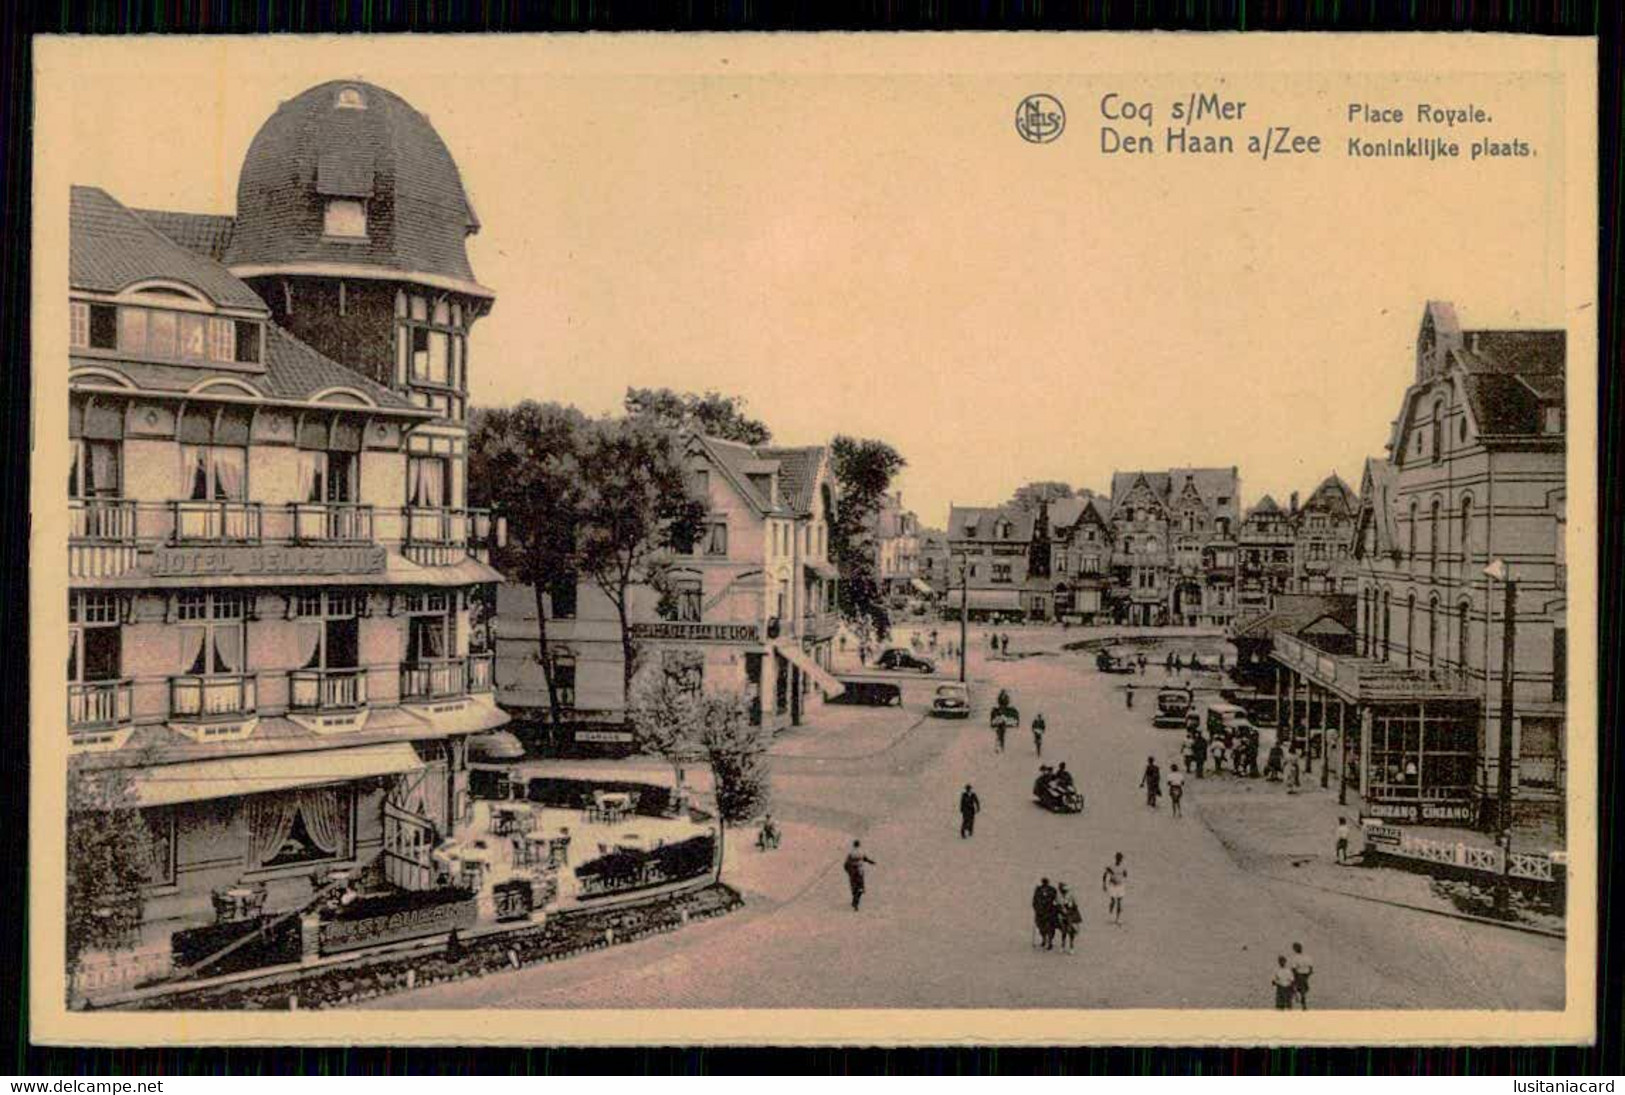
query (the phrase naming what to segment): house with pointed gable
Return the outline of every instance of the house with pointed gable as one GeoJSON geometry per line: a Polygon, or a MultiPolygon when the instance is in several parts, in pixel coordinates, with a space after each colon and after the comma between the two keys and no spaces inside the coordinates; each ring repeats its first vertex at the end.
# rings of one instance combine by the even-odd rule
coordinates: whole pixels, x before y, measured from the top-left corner
{"type": "Polygon", "coordinates": [[[1108,621],[1107,595],[1111,582],[1112,528],[1108,501],[1088,490],[1075,496],[1049,503],[1050,549],[1056,616],[1071,623],[1091,624],[1108,621]]]}
{"type": "Polygon", "coordinates": [[[1266,495],[1244,516],[1239,535],[1238,584],[1238,618],[1248,618],[1266,613],[1273,607],[1275,596],[1291,590],[1295,567],[1296,538],[1290,513],[1279,506],[1271,496],[1266,495]]]}
{"type": "Polygon", "coordinates": [[[1502,763],[1510,766],[1515,815],[1543,814],[1562,824],[1567,730],[1565,332],[1558,330],[1464,330],[1451,304],[1427,303],[1416,342],[1413,380],[1401,399],[1384,457],[1368,460],[1351,526],[1352,565],[1357,603],[1354,653],[1327,653],[1306,640],[1278,635],[1272,655],[1282,671],[1282,688],[1329,705],[1350,725],[1349,747],[1367,813],[1408,821],[1500,825],[1498,787],[1502,763]],[[1500,706],[1505,675],[1512,675],[1514,703],[1509,752],[1503,757],[1500,706]],[[1505,662],[1507,578],[1514,589],[1511,661],[1505,662]]]}
{"type": "MultiPolygon", "coordinates": [[[[630,615],[632,636],[646,665],[679,666],[696,687],[736,692],[744,697],[753,723],[776,729],[802,723],[816,691],[828,697],[842,690],[829,670],[837,625],[836,568],[829,556],[830,530],[836,513],[837,491],[827,447],[755,446],[692,434],[681,439],[693,491],[709,501],[710,516],[698,541],[668,559],[657,583],[634,587],[630,615]]],[[[550,729],[548,741],[562,752],[626,752],[632,745],[623,692],[623,661],[618,614],[605,592],[583,576],[572,589],[546,598],[548,647],[564,725],[550,729]]],[[[536,654],[539,632],[533,591],[512,582],[498,589],[497,656],[500,700],[522,726],[547,724],[550,720],[548,684],[536,654]]]]}
{"type": "Polygon", "coordinates": [[[1190,626],[1227,626],[1236,614],[1239,478],[1237,468],[1189,468],[1113,473],[1111,505],[1115,547],[1112,557],[1114,616],[1118,622],[1143,626],[1175,623],[1190,626]]]}
{"type": "Polygon", "coordinates": [[[1294,567],[1292,589],[1307,593],[1353,592],[1354,578],[1348,567],[1354,518],[1358,503],[1356,493],[1334,472],[1321,482],[1308,496],[1301,508],[1294,506],[1294,567]]]}

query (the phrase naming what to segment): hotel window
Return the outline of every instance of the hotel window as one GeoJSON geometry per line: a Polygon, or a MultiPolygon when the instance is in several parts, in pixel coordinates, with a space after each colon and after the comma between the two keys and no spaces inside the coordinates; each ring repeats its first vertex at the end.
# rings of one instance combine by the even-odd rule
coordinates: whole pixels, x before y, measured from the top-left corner
{"type": "Polygon", "coordinates": [[[257,869],[303,866],[326,861],[347,859],[351,854],[355,785],[334,785],[287,792],[249,796],[243,801],[250,841],[250,864],[257,869]]]}
{"type": "Polygon", "coordinates": [[[254,363],[259,361],[260,325],[256,322],[135,307],[112,307],[92,305],[89,309],[87,338],[90,348],[116,349],[129,355],[179,360],[254,363]]]}
{"type": "Polygon", "coordinates": [[[316,670],[354,669],[359,667],[359,618],[365,614],[366,594],[329,591],[300,594],[296,599],[296,614],[303,622],[297,626],[298,660],[300,668],[316,670]]]}
{"type": "Polygon", "coordinates": [[[553,655],[553,682],[561,707],[573,709],[576,705],[576,683],[577,667],[575,655],[567,653],[558,653],[553,655]]]}
{"type": "Polygon", "coordinates": [[[1012,581],[1012,569],[1011,564],[999,563],[994,563],[992,566],[992,581],[996,583],[1008,583],[1012,581]]]}
{"type": "Polygon", "coordinates": [[[1428,637],[1426,663],[1430,668],[1443,661],[1437,655],[1439,601],[1436,595],[1429,600],[1427,625],[1428,637]]]}
{"type": "Polygon", "coordinates": [[[105,349],[117,349],[119,344],[119,330],[118,309],[110,305],[90,304],[88,308],[88,324],[86,345],[90,348],[105,349]]]}
{"type": "Polygon", "coordinates": [[[366,204],[359,200],[333,198],[326,202],[324,218],[324,235],[330,237],[363,239],[367,237],[366,204]]]}
{"type": "Polygon", "coordinates": [[[1414,501],[1410,504],[1409,511],[1408,534],[1408,557],[1414,563],[1417,553],[1418,504],[1414,501]]]}
{"type": "Polygon", "coordinates": [[[728,552],[728,531],[726,522],[717,522],[710,525],[706,548],[706,554],[710,556],[726,556],[728,552]]]}
{"type": "Polygon", "coordinates": [[[1408,596],[1406,604],[1405,634],[1406,646],[1406,658],[1405,663],[1407,667],[1411,666],[1416,648],[1415,631],[1416,597],[1413,593],[1408,596]]]}
{"type": "Polygon", "coordinates": [[[1564,409],[1560,406],[1549,406],[1544,409],[1543,416],[1543,429],[1546,434],[1559,434],[1563,432],[1564,426],[1564,409]]]}
{"type": "Polygon", "coordinates": [[[1429,557],[1429,566],[1430,572],[1436,569],[1439,554],[1440,508],[1440,503],[1439,499],[1434,499],[1430,506],[1429,557]]]}
{"type": "Polygon", "coordinates": [[[117,680],[121,675],[121,626],[125,613],[125,605],[119,595],[112,593],[82,593],[70,595],[68,616],[70,645],[68,668],[68,680],[73,683],[90,683],[117,680]]]}
{"type": "MultiPolygon", "coordinates": [[[[429,385],[463,391],[466,379],[466,338],[462,326],[463,315],[461,307],[442,297],[432,304],[422,295],[407,296],[403,293],[397,295],[397,372],[403,382],[429,385]]],[[[435,406],[445,407],[452,417],[460,417],[462,401],[441,399],[435,406]]]]}
{"type": "Polygon", "coordinates": [[[577,613],[577,575],[570,573],[558,577],[548,585],[547,594],[552,619],[574,619],[577,613]]]}
{"type": "Polygon", "coordinates": [[[358,457],[357,453],[302,449],[299,453],[300,492],[304,495],[303,501],[311,503],[350,503],[358,500],[358,457]]]}
{"type": "MultiPolygon", "coordinates": [[[[700,578],[692,576],[679,576],[672,579],[659,605],[660,616],[667,620],[679,622],[700,622],[702,611],[702,583],[700,578]]],[[[784,611],[781,604],[780,615],[784,611]]]]}
{"type": "Polygon", "coordinates": [[[456,644],[455,619],[449,600],[442,596],[437,599],[431,596],[421,600],[419,609],[409,609],[407,640],[407,664],[413,666],[439,661],[453,657],[456,644]]]}
{"type": "Polygon", "coordinates": [[[448,461],[443,457],[411,456],[408,460],[407,503],[409,507],[434,509],[447,507],[449,503],[448,461]]]}
{"type": "Polygon", "coordinates": [[[178,628],[181,650],[179,664],[181,673],[190,676],[236,675],[245,672],[247,600],[242,593],[192,591],[175,594],[174,618],[183,625],[178,628]]]}
{"type": "Polygon", "coordinates": [[[1459,536],[1461,547],[1461,556],[1463,564],[1470,564],[1472,560],[1471,540],[1472,524],[1472,500],[1470,496],[1463,496],[1460,503],[1460,531],[1459,536]]]}
{"type": "Polygon", "coordinates": [[[70,348],[83,348],[90,346],[90,306],[87,302],[74,301],[70,303],[70,348]]]}
{"type": "Polygon", "coordinates": [[[1441,459],[1443,450],[1444,429],[1443,420],[1443,400],[1437,400],[1433,403],[1432,412],[1431,431],[1432,459],[1435,463],[1441,459]]]}
{"type": "Polygon", "coordinates": [[[693,495],[704,502],[709,499],[709,472],[703,468],[693,472],[693,495]]]}
{"type": "Polygon", "coordinates": [[[73,443],[70,466],[69,497],[74,499],[121,498],[121,467],[122,443],[114,440],[97,440],[80,438],[73,443]]]}
{"type": "Polygon", "coordinates": [[[246,447],[189,444],[181,446],[183,473],[187,486],[189,500],[241,501],[246,499],[246,447]]]}

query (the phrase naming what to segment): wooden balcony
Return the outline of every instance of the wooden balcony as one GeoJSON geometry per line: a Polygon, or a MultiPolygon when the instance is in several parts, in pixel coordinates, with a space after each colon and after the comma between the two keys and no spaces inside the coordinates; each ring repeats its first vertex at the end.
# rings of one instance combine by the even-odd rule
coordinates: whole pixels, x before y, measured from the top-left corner
{"type": "Polygon", "coordinates": [[[172,516],[170,539],[175,544],[219,543],[258,544],[263,540],[263,505],[257,501],[173,501],[169,504],[172,516]]]}
{"type": "Polygon", "coordinates": [[[367,672],[366,668],[345,668],[341,669],[302,669],[289,672],[289,709],[293,711],[346,711],[366,707],[368,703],[367,672]]]}
{"type": "Polygon", "coordinates": [[[305,502],[287,504],[291,540],[300,543],[329,543],[360,544],[370,543],[374,540],[373,506],[347,502],[305,502]]]}
{"type": "Polygon", "coordinates": [[[493,529],[490,511],[439,507],[406,507],[401,510],[403,555],[421,565],[452,565],[470,556],[484,560],[487,556],[493,529]]]}
{"type": "Polygon", "coordinates": [[[133,683],[127,679],[96,682],[70,683],[68,687],[68,724],[70,732],[86,732],[108,730],[128,725],[132,717],[133,683]]]}
{"type": "Polygon", "coordinates": [[[189,675],[170,678],[170,718],[176,721],[201,721],[226,720],[254,714],[257,708],[257,678],[252,674],[227,674],[206,676],[189,675]]]}
{"type": "Polygon", "coordinates": [[[128,499],[70,499],[70,542],[134,543],[137,537],[136,504],[128,499]]]}
{"type": "Polygon", "coordinates": [[[464,696],[472,693],[489,692],[493,687],[493,654],[476,654],[457,658],[426,659],[401,666],[400,697],[402,702],[427,702],[464,696]]]}

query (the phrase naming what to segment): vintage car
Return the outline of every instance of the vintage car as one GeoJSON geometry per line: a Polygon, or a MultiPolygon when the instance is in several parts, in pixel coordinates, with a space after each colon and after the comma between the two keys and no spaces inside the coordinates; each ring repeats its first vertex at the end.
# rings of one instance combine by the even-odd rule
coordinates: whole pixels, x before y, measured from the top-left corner
{"type": "Polygon", "coordinates": [[[949,683],[938,686],[932,702],[931,713],[934,717],[951,718],[968,718],[970,714],[970,700],[967,685],[960,683],[949,683]]]}
{"type": "Polygon", "coordinates": [[[1152,720],[1154,727],[1177,728],[1185,727],[1194,706],[1194,694],[1189,688],[1179,687],[1164,687],[1157,693],[1157,708],[1152,720]]]}
{"type": "Polygon", "coordinates": [[[842,679],[843,691],[837,696],[831,698],[829,702],[842,704],[880,706],[902,705],[901,687],[895,683],[883,681],[842,679]]]}
{"type": "Polygon", "coordinates": [[[894,647],[883,651],[875,663],[878,668],[890,670],[908,670],[925,674],[934,673],[936,669],[935,663],[930,659],[912,653],[900,647],[894,647]]]}

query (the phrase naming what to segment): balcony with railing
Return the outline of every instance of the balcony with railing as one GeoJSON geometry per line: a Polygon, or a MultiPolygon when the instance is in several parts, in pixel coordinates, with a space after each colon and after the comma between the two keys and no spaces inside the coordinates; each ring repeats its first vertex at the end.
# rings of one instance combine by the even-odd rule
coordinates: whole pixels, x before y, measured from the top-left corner
{"type": "Polygon", "coordinates": [[[70,499],[70,541],[85,541],[105,543],[133,543],[137,538],[136,503],[123,499],[93,498],[93,499],[70,499]]]}
{"type": "Polygon", "coordinates": [[[372,542],[374,538],[373,506],[348,502],[302,502],[287,504],[291,538],[297,543],[326,543],[363,544],[372,542]]]}
{"type": "Polygon", "coordinates": [[[366,668],[343,668],[339,669],[303,669],[289,672],[289,710],[302,712],[354,710],[368,706],[367,672],[366,668]]]}
{"type": "Polygon", "coordinates": [[[193,675],[170,677],[170,718],[176,721],[204,721],[227,720],[253,715],[257,708],[257,678],[252,674],[224,674],[207,676],[193,675]]]}
{"type": "Polygon", "coordinates": [[[169,503],[172,515],[171,542],[178,544],[215,543],[259,544],[263,538],[263,506],[260,502],[205,500],[175,501],[169,503]]]}
{"type": "Polygon", "coordinates": [[[70,732],[79,733],[109,730],[128,725],[132,718],[133,683],[127,679],[94,682],[74,683],[68,684],[68,723],[70,732]]]}
{"type": "Polygon", "coordinates": [[[449,565],[470,556],[484,560],[492,535],[492,519],[488,510],[411,506],[402,509],[402,538],[403,552],[409,559],[422,565],[449,565]]]}
{"type": "Polygon", "coordinates": [[[475,654],[464,657],[424,659],[400,667],[400,697],[402,702],[428,702],[459,697],[472,693],[492,691],[493,654],[475,654]]]}

